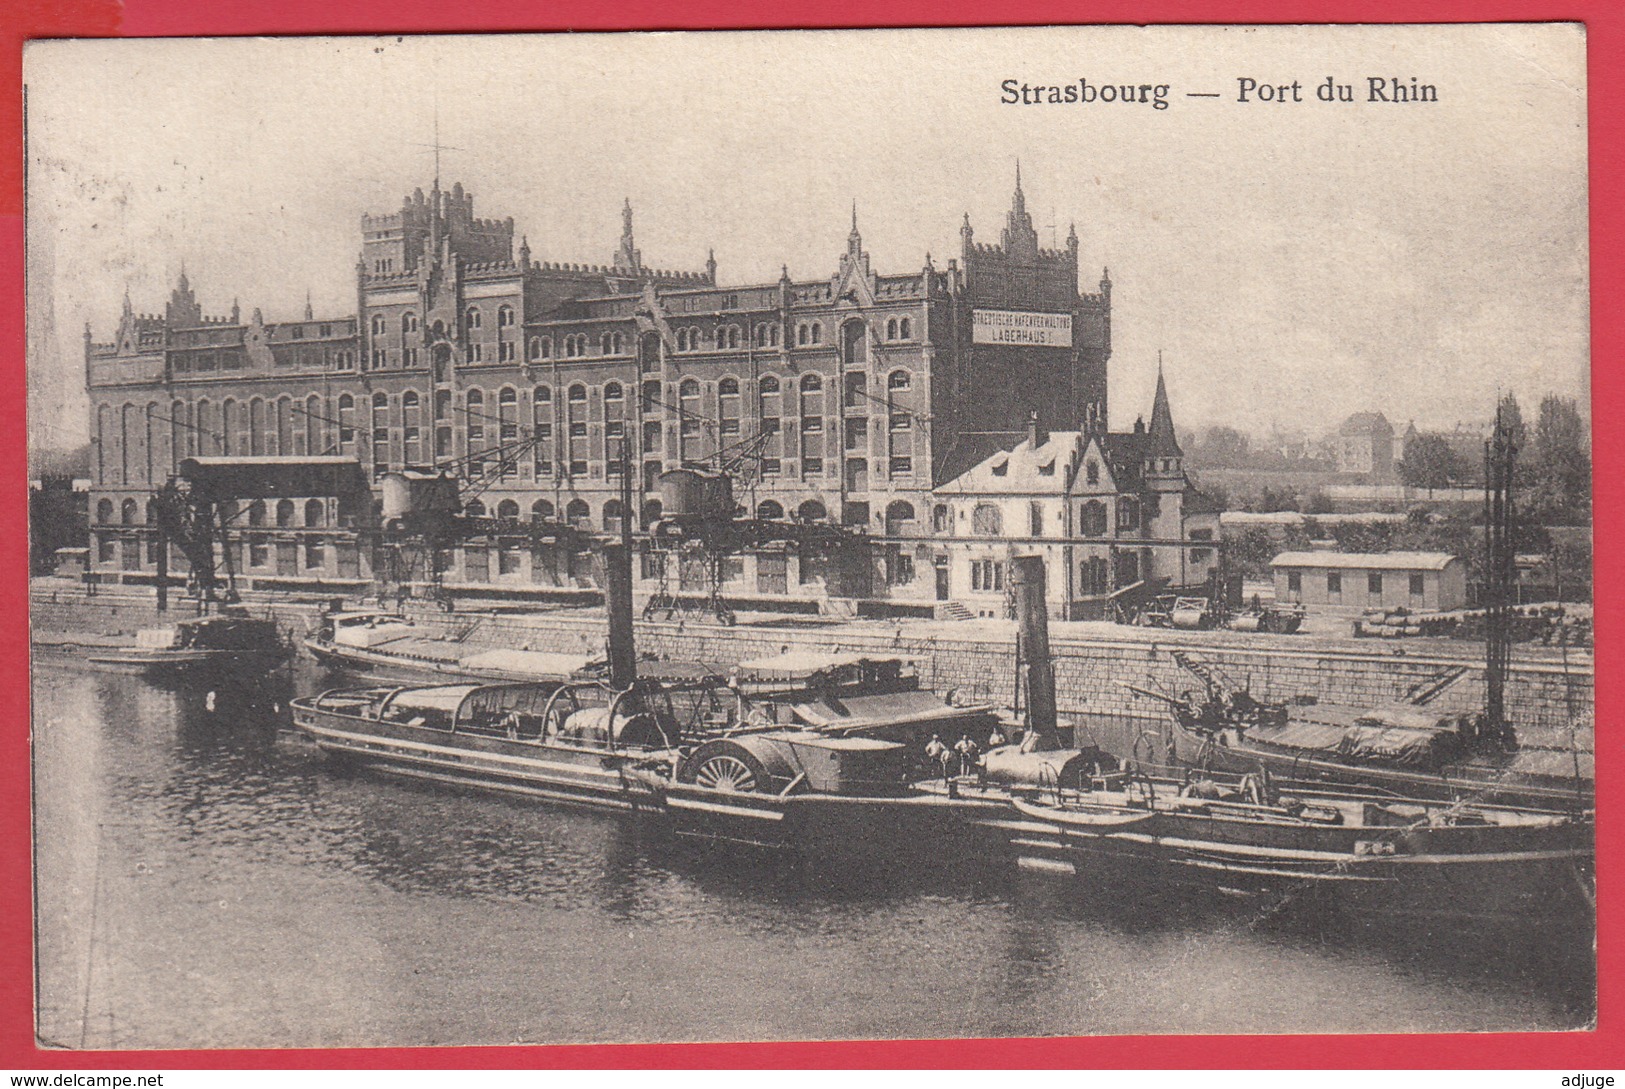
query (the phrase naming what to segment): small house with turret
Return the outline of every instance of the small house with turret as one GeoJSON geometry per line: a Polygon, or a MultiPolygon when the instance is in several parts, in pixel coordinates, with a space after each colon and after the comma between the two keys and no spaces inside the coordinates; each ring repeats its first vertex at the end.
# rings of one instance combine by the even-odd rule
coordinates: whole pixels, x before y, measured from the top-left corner
{"type": "Polygon", "coordinates": [[[1165,383],[1159,372],[1150,425],[1141,416],[1128,432],[1111,432],[1093,417],[1080,430],[1048,431],[1034,415],[1025,438],[1011,449],[998,451],[937,489],[931,528],[946,545],[936,566],[937,594],[983,616],[1004,616],[1010,558],[1020,554],[1042,554],[1050,573],[1047,591],[1052,614],[1066,619],[1104,619],[1114,593],[1144,586],[1191,587],[1209,585],[1219,566],[1219,519],[1217,509],[1186,477],[1165,383]]]}

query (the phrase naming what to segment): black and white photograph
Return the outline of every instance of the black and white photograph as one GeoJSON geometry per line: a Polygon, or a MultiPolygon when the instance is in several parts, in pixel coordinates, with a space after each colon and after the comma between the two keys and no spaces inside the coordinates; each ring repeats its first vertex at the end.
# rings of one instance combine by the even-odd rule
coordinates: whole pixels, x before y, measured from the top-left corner
{"type": "Polygon", "coordinates": [[[31,41],[25,49],[29,575],[36,1040],[46,1049],[118,1050],[1274,1034],[1588,1032],[1597,1016],[1586,28],[1576,23],[1075,27],[31,41]]]}

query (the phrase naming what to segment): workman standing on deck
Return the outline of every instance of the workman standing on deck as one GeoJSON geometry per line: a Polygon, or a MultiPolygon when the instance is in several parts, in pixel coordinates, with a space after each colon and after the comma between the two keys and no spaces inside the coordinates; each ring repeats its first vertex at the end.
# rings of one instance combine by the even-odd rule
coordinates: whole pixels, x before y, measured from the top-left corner
{"type": "Polygon", "coordinates": [[[980,749],[966,732],[954,747],[959,756],[960,770],[960,775],[968,775],[973,773],[977,766],[980,749]]]}
{"type": "Polygon", "coordinates": [[[987,745],[989,750],[1001,747],[1008,744],[1008,740],[1005,736],[998,724],[995,724],[988,738],[987,745]]]}
{"type": "Polygon", "coordinates": [[[933,734],[925,749],[926,758],[940,767],[945,783],[949,777],[949,771],[948,748],[941,740],[939,735],[933,734]]]}

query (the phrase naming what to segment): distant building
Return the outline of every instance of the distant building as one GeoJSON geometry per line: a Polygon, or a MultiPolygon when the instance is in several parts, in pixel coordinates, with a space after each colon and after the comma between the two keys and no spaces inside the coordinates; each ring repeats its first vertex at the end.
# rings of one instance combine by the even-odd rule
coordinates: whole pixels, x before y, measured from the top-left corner
{"type": "Polygon", "coordinates": [[[1455,556],[1437,552],[1346,553],[1332,551],[1283,552],[1271,560],[1277,601],[1353,611],[1401,606],[1420,611],[1452,610],[1464,607],[1467,602],[1465,564],[1455,556]]]}
{"type": "Polygon", "coordinates": [[[1375,482],[1391,481],[1395,475],[1396,449],[1395,432],[1391,424],[1381,412],[1359,412],[1348,417],[1339,428],[1336,447],[1337,470],[1341,473],[1365,475],[1375,482]]]}
{"type": "Polygon", "coordinates": [[[1200,585],[1214,576],[1218,566],[1219,513],[1213,503],[1190,486],[1184,470],[1165,385],[1159,373],[1150,427],[1139,419],[1131,431],[1113,434],[1098,426],[1076,431],[1045,431],[1034,419],[1027,438],[1012,449],[1000,450],[937,489],[931,529],[942,545],[934,558],[936,598],[958,601],[979,614],[1003,616],[1010,558],[1021,553],[1044,555],[1049,575],[1047,590],[1052,614],[1071,619],[1101,618],[1111,593],[1140,582],[1158,581],[1177,586],[1200,585]]]}

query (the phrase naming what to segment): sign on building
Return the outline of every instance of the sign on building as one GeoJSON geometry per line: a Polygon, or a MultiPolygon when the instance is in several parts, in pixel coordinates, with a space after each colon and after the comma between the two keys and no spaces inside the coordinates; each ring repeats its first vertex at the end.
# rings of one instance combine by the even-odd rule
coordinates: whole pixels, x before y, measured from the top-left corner
{"type": "Polygon", "coordinates": [[[973,313],[973,343],[1040,346],[1070,348],[1072,344],[1072,316],[1068,314],[977,309],[973,313]]]}

